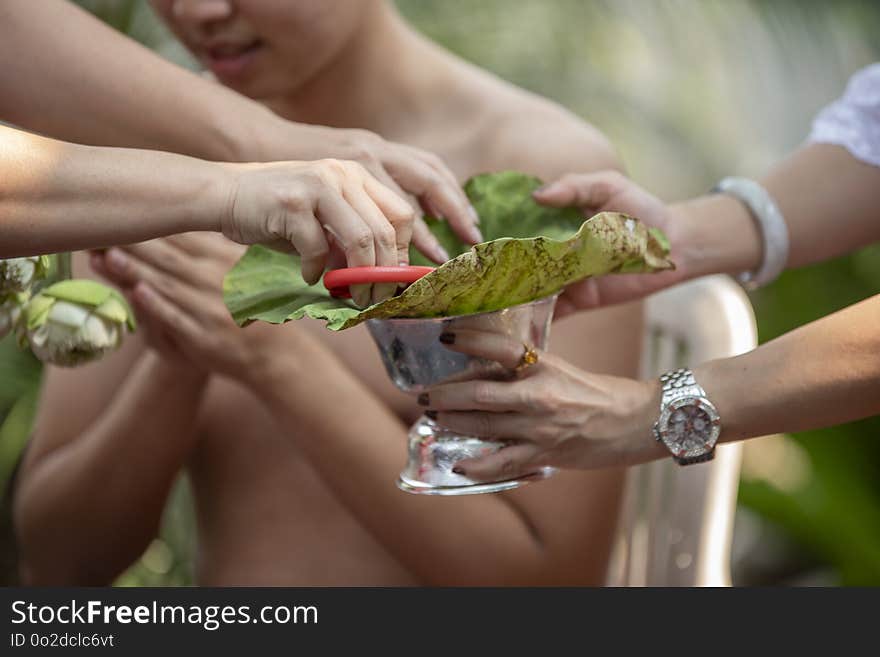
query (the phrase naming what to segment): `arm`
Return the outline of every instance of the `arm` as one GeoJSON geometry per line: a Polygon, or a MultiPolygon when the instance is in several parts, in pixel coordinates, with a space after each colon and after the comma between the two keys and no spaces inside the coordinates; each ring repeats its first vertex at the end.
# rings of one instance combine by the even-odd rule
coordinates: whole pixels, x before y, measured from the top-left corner
{"type": "MultiPolygon", "coordinates": [[[[156,534],[169,489],[195,443],[194,418],[203,386],[201,377],[166,364],[155,354],[145,354],[100,416],[79,434],[57,428],[52,433],[38,427],[24,465],[16,497],[16,527],[22,553],[22,577],[28,585],[107,585],[138,557],[156,534]],[[96,559],[95,545],[108,548],[96,559]]],[[[69,386],[65,386],[67,395],[77,394],[69,386]]]]}
{"type": "MultiPolygon", "coordinates": [[[[259,127],[283,123],[261,105],[170,63],[134,41],[119,34],[73,4],[64,0],[5,0],[0,5],[0,75],[0,117],[22,127],[78,143],[168,150],[219,161],[258,159],[253,152],[260,136],[259,127]]],[[[293,157],[294,141],[287,157],[270,159],[307,159],[303,156],[293,157]]]]}
{"type": "MultiPolygon", "coordinates": [[[[263,242],[289,251],[295,249],[302,257],[304,279],[311,284],[321,278],[332,246],[341,251],[350,266],[395,265],[406,256],[412,231],[413,213],[406,202],[382,185],[357,163],[332,160],[262,164],[218,164],[163,152],[81,146],[56,141],[0,126],[0,226],[3,236],[0,258],[134,242],[157,236],[191,230],[218,230],[241,243],[263,242]]],[[[357,289],[359,304],[366,305],[377,288],[357,289]]]]}
{"type": "Polygon", "coordinates": [[[722,442],[779,433],[789,433],[822,428],[880,414],[880,331],[880,294],[784,335],[742,356],[709,362],[694,369],[695,375],[718,406],[723,422],[722,442]]]}
{"type": "Polygon", "coordinates": [[[175,365],[151,352],[145,354],[138,336],[128,339],[121,350],[101,362],[74,371],[48,368],[34,431],[18,482],[15,500],[15,525],[21,552],[23,580],[29,584],[107,584],[141,554],[156,532],[168,491],[194,443],[193,424],[205,376],[175,365]],[[102,546],[101,558],[96,558],[95,545],[102,546]]]}
{"type": "MultiPolygon", "coordinates": [[[[72,142],[106,146],[122,146],[178,152],[214,161],[279,161],[333,158],[357,161],[392,190],[409,192],[445,217],[463,240],[473,243],[481,240],[469,204],[448,169],[435,155],[386,141],[367,131],[334,129],[285,121],[258,103],[166,61],[130,39],[123,37],[74,5],[63,0],[4,0],[0,5],[0,106],[0,118],[29,129],[72,142]]],[[[434,237],[420,221],[415,227],[414,244],[427,255],[441,263],[446,258],[434,237]]]]}
{"type": "Polygon", "coordinates": [[[61,142],[0,126],[0,224],[3,236],[0,257],[53,252],[131,242],[184,230],[219,230],[224,216],[228,214],[234,187],[233,175],[219,165],[181,156],[159,152],[89,147],[61,142]]]}
{"type": "MultiPolygon", "coordinates": [[[[458,463],[471,477],[491,477],[502,473],[526,473],[538,465],[585,469],[634,464],[670,456],[653,438],[651,428],[659,413],[660,387],[656,381],[637,381],[587,373],[543,353],[528,377],[512,383],[463,383],[440,386],[430,392],[432,404],[441,410],[437,421],[453,429],[496,438],[521,438],[527,442],[484,459],[458,463]]],[[[880,319],[880,294],[830,316],[806,325],[741,356],[708,362],[693,369],[695,377],[717,407],[722,420],[721,442],[732,441],[778,433],[815,429],[880,414],[880,336],[876,328],[880,319]]],[[[515,365],[522,351],[522,345],[497,336],[473,333],[457,335],[453,349],[515,365]]]]}
{"type": "MultiPolygon", "coordinates": [[[[789,268],[794,268],[829,259],[852,251],[880,238],[880,223],[876,219],[876,190],[880,182],[880,168],[860,161],[839,145],[814,144],[797,151],[772,169],[760,182],[775,200],[785,218],[790,236],[789,268]]],[[[722,194],[674,204],[670,208],[671,220],[681,225],[680,232],[688,237],[690,266],[695,275],[722,272],[735,273],[755,268],[760,257],[760,239],[746,208],[738,201],[722,194]]]]}
{"type": "MultiPolygon", "coordinates": [[[[637,298],[681,281],[713,273],[736,273],[756,269],[761,259],[761,238],[747,208],[740,201],[725,195],[706,196],[666,206],[656,198],[619,174],[604,172],[594,174],[568,175],[537,193],[537,201],[556,206],[579,205],[589,212],[608,210],[626,212],[664,230],[670,240],[676,271],[669,274],[614,276],[592,279],[570,286],[565,299],[575,307],[585,309],[637,298]]],[[[880,238],[880,223],[876,219],[876,190],[880,182],[880,168],[858,160],[842,147],[824,144],[813,144],[796,152],[778,165],[760,181],[773,197],[785,218],[790,238],[789,267],[799,267],[846,253],[880,238]]]]}

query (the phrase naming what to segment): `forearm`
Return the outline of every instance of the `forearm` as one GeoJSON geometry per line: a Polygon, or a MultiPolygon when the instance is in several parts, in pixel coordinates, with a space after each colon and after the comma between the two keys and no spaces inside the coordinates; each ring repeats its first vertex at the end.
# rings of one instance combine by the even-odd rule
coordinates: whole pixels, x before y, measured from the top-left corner
{"type": "Polygon", "coordinates": [[[255,379],[258,394],[267,404],[280,425],[295,429],[297,443],[341,502],[406,567],[426,584],[534,583],[549,567],[540,537],[522,512],[501,495],[433,499],[401,493],[393,484],[405,460],[406,431],[398,419],[356,379],[338,364],[328,367],[326,356],[316,363],[305,349],[293,353],[290,349],[277,351],[255,379]],[[291,385],[291,381],[308,381],[308,385],[291,385]]]}
{"type": "Polygon", "coordinates": [[[229,214],[234,184],[228,167],[178,155],[150,151],[80,146],[52,140],[0,126],[0,150],[4,155],[0,165],[0,257],[57,252],[134,242],[169,234],[192,230],[218,230],[224,213],[229,214]]]}
{"type": "Polygon", "coordinates": [[[729,441],[777,433],[788,433],[820,428],[880,414],[880,303],[880,296],[875,296],[849,308],[800,328],[739,357],[709,362],[694,369],[695,375],[719,410],[723,426],[721,441],[729,441]]]}
{"type": "Polygon", "coordinates": [[[205,380],[202,375],[171,367],[151,353],[142,358],[103,415],[80,436],[58,448],[41,454],[39,446],[39,425],[36,429],[37,442],[31,446],[17,491],[15,512],[17,535],[21,546],[24,577],[29,584],[107,584],[136,558],[156,532],[170,486],[191,451],[195,441],[194,422],[205,380]]]}
{"type": "MultiPolygon", "coordinates": [[[[828,145],[811,145],[796,152],[776,166],[760,181],[777,203],[788,226],[790,242],[788,268],[798,267],[839,256],[880,239],[880,223],[876,219],[877,189],[880,184],[880,168],[860,162],[841,147],[828,145]]],[[[745,205],[728,195],[712,195],[671,205],[671,230],[682,237],[677,242],[684,245],[682,257],[690,277],[714,273],[736,273],[756,269],[761,259],[761,237],[745,205]]]]}
{"type": "Polygon", "coordinates": [[[67,141],[96,145],[136,147],[179,152],[211,160],[234,161],[259,159],[260,126],[281,122],[271,112],[255,102],[170,63],[108,27],[73,4],[63,0],[4,0],[0,5],[0,83],[0,119],[67,141]]]}

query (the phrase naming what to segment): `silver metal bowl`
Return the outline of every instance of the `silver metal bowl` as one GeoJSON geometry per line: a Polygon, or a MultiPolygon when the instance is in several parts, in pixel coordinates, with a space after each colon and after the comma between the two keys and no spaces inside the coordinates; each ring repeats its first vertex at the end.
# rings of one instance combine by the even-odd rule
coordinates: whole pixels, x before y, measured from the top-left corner
{"type": "MultiPolygon", "coordinates": [[[[378,347],[389,376],[400,390],[416,395],[438,384],[475,379],[509,379],[515,374],[494,361],[474,357],[451,350],[438,339],[442,333],[465,329],[501,333],[536,348],[546,349],[556,296],[492,312],[454,317],[419,319],[374,319],[368,321],[368,328],[378,347]]],[[[457,461],[495,452],[511,442],[488,440],[474,436],[462,435],[448,430],[423,415],[410,429],[408,440],[408,461],[398,480],[398,486],[406,492],[435,495],[458,495],[495,492],[518,487],[529,481],[546,478],[556,471],[552,468],[542,468],[519,478],[489,482],[472,480],[451,470],[457,461]]]]}

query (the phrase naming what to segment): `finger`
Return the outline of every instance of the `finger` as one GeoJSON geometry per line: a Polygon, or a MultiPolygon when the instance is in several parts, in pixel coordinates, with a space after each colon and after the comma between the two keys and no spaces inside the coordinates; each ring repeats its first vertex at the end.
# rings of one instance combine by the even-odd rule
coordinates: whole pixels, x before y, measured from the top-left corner
{"type": "MultiPolygon", "coordinates": [[[[329,243],[324,231],[327,227],[320,217],[320,209],[317,216],[305,211],[289,215],[285,236],[289,242],[300,256],[302,277],[308,285],[314,285],[319,281],[324,271],[329,251],[329,243]]],[[[271,247],[284,252],[290,252],[286,247],[273,242],[271,247]]],[[[348,205],[339,199],[340,203],[350,210],[348,205]]]]}
{"type": "MultiPolygon", "coordinates": [[[[373,267],[376,263],[376,250],[373,232],[363,219],[342,196],[331,193],[322,196],[318,203],[318,218],[326,230],[333,235],[333,239],[345,255],[346,264],[350,267],[373,267]]],[[[352,300],[363,309],[371,303],[372,285],[353,285],[349,288],[352,300]]]]}
{"type": "Polygon", "coordinates": [[[193,256],[210,256],[225,260],[231,260],[236,259],[244,253],[247,247],[234,242],[219,233],[205,231],[201,232],[193,232],[171,235],[165,239],[181,250],[193,256]]]}
{"type": "Polygon", "coordinates": [[[109,271],[105,261],[105,251],[89,251],[89,265],[93,272],[113,283],[121,287],[125,287],[120,282],[116,280],[112,272],[109,271]]]}
{"type": "Polygon", "coordinates": [[[413,226],[415,219],[415,211],[409,203],[368,175],[365,180],[364,187],[366,192],[379,209],[393,226],[395,231],[397,258],[395,265],[409,265],[409,248],[413,235],[413,226]]]}
{"type": "Polygon", "coordinates": [[[603,171],[587,174],[568,174],[554,182],[537,189],[533,194],[536,201],[544,205],[555,207],[563,207],[574,206],[594,208],[600,208],[607,204],[619,189],[622,177],[620,173],[615,171],[603,171]]]}
{"type": "MultiPolygon", "coordinates": [[[[449,183],[457,187],[459,186],[458,180],[455,175],[442,159],[434,153],[410,146],[403,145],[403,148],[408,149],[414,156],[419,158],[434,169],[437,173],[444,177],[449,183]]],[[[465,196],[465,203],[467,201],[465,196]]]]}
{"type": "Polygon", "coordinates": [[[516,413],[501,413],[477,411],[462,412],[458,411],[446,411],[436,413],[436,422],[443,427],[461,434],[497,440],[512,439],[531,439],[534,433],[535,417],[516,413]]]}
{"type": "Polygon", "coordinates": [[[526,401],[527,393],[523,387],[524,381],[504,382],[485,380],[472,380],[445,384],[434,387],[419,396],[418,403],[436,411],[484,411],[497,413],[524,410],[528,408],[526,401]]]}
{"type": "Polygon", "coordinates": [[[143,306],[133,293],[132,289],[126,290],[126,296],[134,310],[137,318],[139,330],[144,330],[146,344],[166,357],[178,357],[179,353],[170,337],[161,325],[150,309],[143,306]]]}
{"type": "Polygon", "coordinates": [[[415,195],[437,211],[439,215],[447,220],[454,231],[464,242],[473,244],[484,241],[482,235],[476,225],[476,215],[458,184],[452,184],[423,161],[406,158],[406,162],[400,164],[393,162],[386,163],[393,178],[407,191],[415,195]]]}
{"type": "Polygon", "coordinates": [[[429,229],[423,219],[420,217],[414,221],[412,243],[417,249],[432,261],[438,264],[442,264],[449,260],[450,256],[440,243],[436,236],[429,229]]]}
{"type": "MultiPolygon", "coordinates": [[[[374,248],[377,266],[396,266],[398,262],[397,240],[395,228],[377,206],[361,185],[355,185],[344,190],[345,198],[351,206],[360,216],[371,230],[374,237],[374,248]]],[[[371,302],[376,303],[394,295],[398,286],[393,283],[373,284],[371,302]]]]}
{"type": "Polygon", "coordinates": [[[184,348],[198,345],[203,337],[203,332],[199,324],[186,314],[177,306],[155,290],[149,283],[139,282],[132,292],[132,298],[135,304],[151,317],[160,330],[167,331],[177,345],[184,348]]]}
{"type": "Polygon", "coordinates": [[[563,318],[577,311],[577,307],[573,303],[563,296],[561,296],[557,301],[554,311],[553,321],[555,321],[563,318]]]}
{"type": "MultiPolygon", "coordinates": [[[[403,147],[408,149],[412,153],[414,157],[417,157],[427,164],[435,173],[439,175],[452,187],[459,202],[464,206],[464,210],[473,226],[478,226],[480,222],[479,215],[464,192],[457,178],[442,158],[431,152],[422,150],[414,147],[403,147]]],[[[474,235],[479,237],[478,241],[483,241],[478,228],[474,235]]],[[[432,209],[437,212],[438,208],[435,205],[432,209]]],[[[441,209],[438,216],[444,216],[441,209]]]]}
{"type": "Polygon", "coordinates": [[[189,278],[195,269],[190,262],[186,253],[166,240],[161,238],[115,248],[126,252],[142,262],[146,263],[159,270],[185,280],[189,278]]]}
{"type": "Polygon", "coordinates": [[[448,349],[462,353],[495,361],[511,371],[519,365],[527,348],[522,341],[504,334],[488,331],[482,331],[467,329],[457,329],[453,331],[447,331],[440,335],[440,340],[448,349]]]}
{"type": "Polygon", "coordinates": [[[263,246],[282,253],[295,254],[299,255],[297,248],[292,243],[286,239],[278,239],[266,242],[260,242],[263,246]]]}
{"type": "MultiPolygon", "coordinates": [[[[212,289],[218,287],[221,283],[217,269],[199,266],[197,259],[205,256],[204,250],[189,252],[181,248],[168,237],[154,240],[118,247],[123,254],[127,254],[176,280],[195,287],[212,289]]],[[[190,242],[190,246],[194,247],[195,242],[190,242]]],[[[157,289],[165,290],[159,286],[157,289]]]]}
{"type": "Polygon", "coordinates": [[[456,462],[454,470],[474,480],[483,481],[493,481],[516,478],[539,470],[541,466],[534,463],[542,453],[541,447],[531,442],[523,442],[505,447],[498,451],[485,456],[473,459],[466,459],[456,462]]]}
{"type": "Polygon", "coordinates": [[[635,300],[684,281],[686,277],[680,269],[650,274],[617,274],[588,279],[568,286],[564,293],[564,297],[575,309],[582,310],[603,307],[635,300]]]}
{"type": "MultiPolygon", "coordinates": [[[[372,266],[376,264],[375,244],[373,232],[364,220],[342,196],[332,193],[327,193],[318,200],[318,218],[327,231],[332,234],[336,243],[346,255],[346,262],[349,267],[372,266]]],[[[354,301],[360,308],[369,305],[371,298],[371,285],[351,285],[350,291],[354,301]]]]}
{"type": "Polygon", "coordinates": [[[113,247],[106,252],[104,263],[112,281],[118,285],[128,288],[134,288],[140,283],[145,283],[155,290],[161,290],[167,297],[175,299],[185,307],[192,308],[201,308],[204,304],[204,299],[191,286],[147,263],[117,247],[113,247]]]}

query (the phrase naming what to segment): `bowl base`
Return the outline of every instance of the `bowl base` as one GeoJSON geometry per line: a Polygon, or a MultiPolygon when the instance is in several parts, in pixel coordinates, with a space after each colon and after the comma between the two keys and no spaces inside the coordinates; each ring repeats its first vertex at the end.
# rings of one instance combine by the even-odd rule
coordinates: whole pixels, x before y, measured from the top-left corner
{"type": "Polygon", "coordinates": [[[445,496],[456,496],[478,494],[496,493],[521,487],[531,482],[546,479],[554,475],[557,469],[550,467],[545,467],[535,472],[512,479],[492,482],[484,482],[464,483],[460,485],[433,485],[428,483],[407,478],[402,472],[398,479],[397,485],[400,490],[411,494],[445,496]]]}

